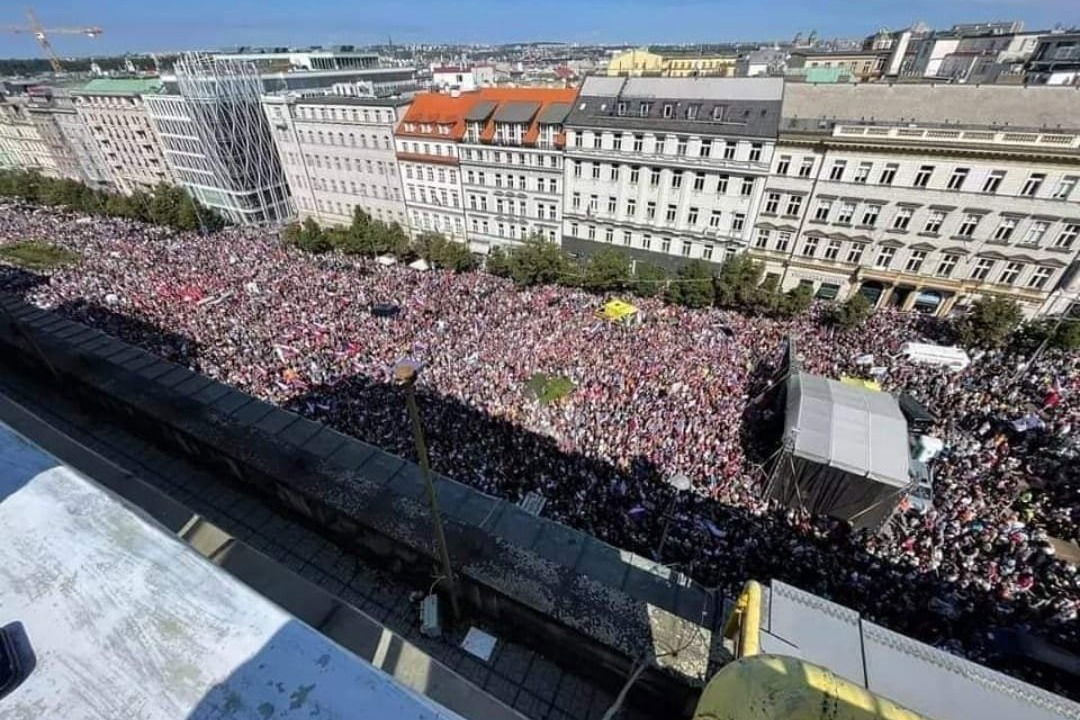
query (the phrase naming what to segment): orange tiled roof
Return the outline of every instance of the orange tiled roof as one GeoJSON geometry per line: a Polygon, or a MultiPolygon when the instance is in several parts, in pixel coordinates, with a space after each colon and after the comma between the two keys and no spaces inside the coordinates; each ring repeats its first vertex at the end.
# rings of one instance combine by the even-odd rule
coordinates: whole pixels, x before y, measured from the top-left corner
{"type": "MultiPolygon", "coordinates": [[[[407,137],[423,137],[459,141],[465,134],[465,116],[479,102],[539,102],[540,106],[525,134],[524,141],[528,145],[535,142],[539,134],[536,118],[540,117],[551,103],[573,103],[578,93],[576,88],[545,88],[511,87],[507,88],[486,88],[461,94],[457,97],[443,93],[423,93],[416,95],[408,111],[396,130],[395,135],[407,137]],[[408,131],[404,129],[407,124],[451,125],[449,134],[441,134],[435,126],[432,132],[408,131]]],[[[494,135],[494,121],[489,118],[481,134],[481,140],[489,141],[494,135]]]]}

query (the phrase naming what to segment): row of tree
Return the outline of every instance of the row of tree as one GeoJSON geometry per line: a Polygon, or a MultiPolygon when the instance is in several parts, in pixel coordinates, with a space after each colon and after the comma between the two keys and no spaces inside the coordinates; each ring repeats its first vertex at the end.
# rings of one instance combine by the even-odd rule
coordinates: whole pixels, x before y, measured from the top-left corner
{"type": "Polygon", "coordinates": [[[161,183],[149,192],[137,191],[129,195],[96,190],[74,180],[47,177],[33,171],[3,170],[0,174],[0,195],[45,205],[60,206],[93,215],[120,217],[174,228],[179,230],[211,232],[222,228],[225,223],[219,214],[199,203],[182,187],[161,183]]]}

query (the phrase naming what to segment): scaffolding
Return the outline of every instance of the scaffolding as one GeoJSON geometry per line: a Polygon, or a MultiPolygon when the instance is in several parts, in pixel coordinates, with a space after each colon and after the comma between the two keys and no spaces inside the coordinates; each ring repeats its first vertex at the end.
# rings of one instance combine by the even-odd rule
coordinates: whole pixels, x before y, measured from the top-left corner
{"type": "Polygon", "coordinates": [[[197,145],[203,157],[196,163],[203,171],[198,182],[188,178],[184,181],[204,203],[219,210],[232,221],[242,224],[278,224],[291,216],[286,180],[271,135],[271,129],[261,106],[262,80],[255,65],[250,62],[190,53],[180,58],[175,65],[177,86],[197,145]]]}

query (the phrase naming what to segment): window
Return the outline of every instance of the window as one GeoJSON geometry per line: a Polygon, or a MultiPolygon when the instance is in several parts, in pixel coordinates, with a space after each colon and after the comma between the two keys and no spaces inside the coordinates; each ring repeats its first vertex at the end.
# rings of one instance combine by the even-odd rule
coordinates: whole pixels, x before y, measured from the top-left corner
{"type": "Polygon", "coordinates": [[[905,272],[910,273],[917,273],[921,268],[927,256],[927,252],[920,250],[913,250],[910,253],[905,266],[905,272]]]}
{"type": "Polygon", "coordinates": [[[735,158],[735,155],[737,144],[733,142],[728,141],[724,141],[723,159],[729,160],[735,158]]]}
{"type": "Polygon", "coordinates": [[[601,176],[601,163],[593,163],[592,168],[592,179],[599,180],[601,176]]]}
{"type": "Polygon", "coordinates": [[[776,169],[776,174],[783,175],[787,175],[789,172],[791,160],[791,156],[787,155],[783,155],[779,157],[776,169]]]}
{"type": "Polygon", "coordinates": [[[582,177],[582,162],[578,161],[574,161],[573,170],[573,176],[577,178],[582,177]]]}
{"type": "Polygon", "coordinates": [[[1070,197],[1078,182],[1077,176],[1067,176],[1062,178],[1057,187],[1052,195],[1053,199],[1066,200],[1070,197]]]}
{"type": "Polygon", "coordinates": [[[1027,197],[1034,197],[1037,193],[1045,179],[1046,175],[1042,173],[1034,173],[1029,176],[1021,190],[1020,195],[1027,197]]]}
{"type": "Polygon", "coordinates": [[[588,207],[588,212],[590,215],[596,213],[598,209],[598,203],[599,197],[595,194],[591,194],[588,207]]]}
{"type": "Polygon", "coordinates": [[[895,179],[896,174],[898,170],[898,164],[890,163],[885,166],[879,178],[879,184],[886,185],[892,185],[895,179]]]}
{"type": "Polygon", "coordinates": [[[686,111],[686,119],[691,120],[696,120],[700,109],[700,104],[692,104],[687,106],[686,111]]]}
{"type": "Polygon", "coordinates": [[[782,252],[787,252],[790,246],[792,236],[792,232],[779,232],[777,237],[776,250],[782,252]]]}
{"type": "Polygon", "coordinates": [[[867,205],[862,218],[862,225],[872,227],[875,225],[879,217],[882,206],[878,205],[867,205]]]}
{"type": "Polygon", "coordinates": [[[959,260],[959,256],[954,254],[945,254],[939,262],[935,274],[938,277],[945,278],[950,277],[956,266],[959,260]]]}
{"type": "Polygon", "coordinates": [[[687,155],[687,148],[688,142],[687,138],[683,137],[679,137],[677,141],[676,155],[683,156],[687,155]]]}
{"type": "Polygon", "coordinates": [[[935,234],[939,233],[946,216],[945,211],[935,210],[930,212],[924,227],[924,232],[927,233],[935,234]]]}
{"type": "Polygon", "coordinates": [[[740,193],[743,196],[751,196],[753,192],[754,184],[754,178],[743,178],[742,181],[740,193]]]}
{"type": "Polygon", "coordinates": [[[947,184],[947,189],[950,190],[957,191],[961,190],[964,183],[969,173],[969,168],[955,168],[947,184]]]}
{"type": "Polygon", "coordinates": [[[1037,246],[1046,234],[1049,227],[1049,222],[1045,221],[1034,221],[1029,228],[1022,241],[1022,245],[1037,246]]]}
{"type": "Polygon", "coordinates": [[[650,185],[654,187],[659,186],[660,183],[661,173],[660,169],[656,168],[652,168],[651,170],[650,185]]]}
{"type": "Polygon", "coordinates": [[[605,229],[605,242],[609,243],[609,244],[613,243],[614,239],[614,228],[609,227],[605,229]]]}
{"type": "Polygon", "coordinates": [[[819,244],[819,238],[815,237],[805,238],[802,250],[802,255],[805,257],[815,257],[819,244]]]}
{"type": "Polygon", "coordinates": [[[958,236],[969,238],[972,237],[981,219],[981,216],[977,214],[966,214],[958,230],[958,236]]]}
{"type": "Polygon", "coordinates": [[[655,219],[656,213],[656,203],[651,201],[647,203],[646,216],[647,220],[651,220],[655,219]]]}
{"type": "Polygon", "coordinates": [[[643,148],[643,135],[639,134],[635,134],[633,138],[633,152],[642,152],[643,148]]]}
{"type": "Polygon", "coordinates": [[[812,173],[814,163],[814,159],[811,157],[804,157],[802,161],[800,168],[797,175],[802,178],[809,178],[812,173]]]}
{"type": "Polygon", "coordinates": [[[723,195],[727,193],[728,187],[729,176],[725,175],[719,175],[717,185],[717,195],[723,195]]]}
{"type": "Polygon", "coordinates": [[[762,143],[752,143],[749,156],[749,160],[752,162],[760,162],[762,157],[763,145],[762,143]]]}
{"type": "Polygon", "coordinates": [[[1012,236],[1018,223],[1017,218],[1011,217],[1003,217],[993,236],[993,240],[1004,241],[1009,240],[1012,236]]]}
{"type": "Polygon", "coordinates": [[[1002,284],[1013,285],[1016,281],[1024,268],[1024,264],[1017,262],[1008,262],[1001,273],[998,282],[1002,284]]]}
{"type": "Polygon", "coordinates": [[[919,171],[916,174],[913,185],[915,187],[926,188],[928,185],[934,170],[934,166],[925,165],[920,167],[919,171]]]}
{"type": "Polygon", "coordinates": [[[995,260],[988,258],[980,258],[973,267],[970,274],[970,279],[981,281],[984,281],[989,275],[995,264],[995,260]]]}
{"type": "Polygon", "coordinates": [[[771,236],[771,230],[764,228],[757,228],[757,235],[755,239],[755,247],[760,248],[766,248],[771,236]]]}
{"type": "Polygon", "coordinates": [[[673,117],[674,111],[674,105],[669,103],[663,105],[663,118],[669,118],[673,117]]]}
{"type": "Polygon", "coordinates": [[[867,183],[872,169],[872,162],[860,162],[860,163],[856,170],[853,181],[857,183],[867,183]]]}
{"type": "Polygon", "coordinates": [[[771,192],[767,194],[765,206],[763,212],[767,214],[774,214],[778,213],[778,210],[781,199],[781,194],[771,192]]]}
{"type": "Polygon", "coordinates": [[[663,238],[661,241],[661,252],[666,253],[670,253],[671,245],[671,238],[663,238]]]}
{"type": "Polygon", "coordinates": [[[830,170],[829,180],[839,181],[842,179],[847,163],[843,160],[836,160],[830,170]]]}
{"type": "Polygon", "coordinates": [[[824,259],[831,261],[835,261],[837,259],[841,246],[841,241],[837,240],[830,240],[825,249],[824,255],[824,259]]]}
{"type": "Polygon", "coordinates": [[[720,210],[712,210],[709,221],[709,228],[719,228],[722,214],[720,210]]]}
{"type": "Polygon", "coordinates": [[[713,257],[714,245],[704,244],[702,252],[702,259],[709,261],[711,261],[713,257]]]}
{"type": "Polygon", "coordinates": [[[574,192],[572,196],[572,208],[575,210],[580,209],[581,203],[581,192],[574,192]]]}
{"type": "Polygon", "coordinates": [[[849,263],[856,264],[860,263],[865,249],[865,244],[861,243],[854,243],[849,250],[846,261],[849,263]]]}
{"type": "Polygon", "coordinates": [[[732,218],[731,229],[732,232],[740,232],[743,230],[745,223],[745,213],[735,213],[732,218]]]}
{"type": "Polygon", "coordinates": [[[682,178],[683,174],[682,171],[672,171],[671,184],[672,189],[680,189],[682,186],[682,178]]]}
{"type": "Polygon", "coordinates": [[[797,217],[801,211],[801,206],[803,201],[803,197],[798,195],[789,196],[785,214],[786,216],[797,217]]]}
{"type": "Polygon", "coordinates": [[[622,234],[622,244],[626,246],[631,245],[632,235],[632,231],[624,230],[622,234]]]}
{"type": "Polygon", "coordinates": [[[723,120],[724,115],[725,111],[725,106],[719,105],[715,105],[712,110],[712,120],[717,121],[723,120]]]}
{"type": "Polygon", "coordinates": [[[690,240],[683,240],[681,248],[681,252],[682,256],[687,257],[691,255],[693,244],[690,240]]]}
{"type": "Polygon", "coordinates": [[[706,174],[700,172],[695,174],[693,189],[696,193],[704,190],[706,174]]]}
{"type": "Polygon", "coordinates": [[[629,182],[632,184],[638,184],[640,177],[640,166],[631,166],[629,177],[629,182]]]}
{"type": "Polygon", "coordinates": [[[896,253],[896,247],[884,247],[880,249],[879,254],[875,260],[874,267],[878,269],[887,269],[890,265],[896,253]]]}
{"type": "Polygon", "coordinates": [[[1005,171],[996,170],[991,172],[985,181],[981,192],[993,194],[997,192],[1005,176],[1005,171]]]}
{"type": "Polygon", "coordinates": [[[677,211],[677,206],[673,204],[669,204],[667,207],[666,216],[666,221],[669,223],[674,223],[676,219],[677,211]]]}
{"type": "Polygon", "coordinates": [[[642,248],[647,250],[651,249],[651,235],[645,234],[642,237],[642,248]]]}
{"type": "Polygon", "coordinates": [[[1053,274],[1055,269],[1048,267],[1037,267],[1027,283],[1027,287],[1034,289],[1040,289],[1044,288],[1053,274]]]}
{"type": "Polygon", "coordinates": [[[617,164],[611,164],[609,171],[609,181],[618,181],[620,173],[620,166],[617,164]]]}
{"type": "Polygon", "coordinates": [[[591,225],[587,227],[588,233],[588,240],[595,240],[596,236],[596,227],[591,225]]]}
{"type": "Polygon", "coordinates": [[[1054,241],[1054,248],[1070,249],[1080,233],[1080,224],[1074,223],[1066,224],[1061,232],[1054,241]]]}
{"type": "Polygon", "coordinates": [[[899,230],[907,230],[908,228],[914,212],[912,208],[904,207],[900,207],[893,219],[893,228],[899,230]]]}
{"type": "Polygon", "coordinates": [[[815,211],[814,219],[820,221],[827,221],[833,204],[833,200],[820,200],[815,211]]]}
{"type": "Polygon", "coordinates": [[[601,132],[593,132],[593,149],[602,149],[602,144],[603,136],[601,132]]]}
{"type": "Polygon", "coordinates": [[[856,209],[856,204],[853,202],[842,202],[836,221],[838,224],[850,224],[856,209]]]}
{"type": "Polygon", "coordinates": [[[608,200],[607,211],[609,214],[614,215],[617,209],[617,198],[614,196],[609,196],[608,200]]]}
{"type": "Polygon", "coordinates": [[[699,157],[710,157],[711,153],[712,141],[708,139],[703,139],[700,144],[699,149],[699,157]]]}
{"type": "Polygon", "coordinates": [[[628,217],[632,217],[636,215],[636,199],[628,199],[626,206],[626,214],[628,217]]]}
{"type": "Polygon", "coordinates": [[[617,116],[624,116],[627,111],[627,102],[617,102],[617,116]]]}

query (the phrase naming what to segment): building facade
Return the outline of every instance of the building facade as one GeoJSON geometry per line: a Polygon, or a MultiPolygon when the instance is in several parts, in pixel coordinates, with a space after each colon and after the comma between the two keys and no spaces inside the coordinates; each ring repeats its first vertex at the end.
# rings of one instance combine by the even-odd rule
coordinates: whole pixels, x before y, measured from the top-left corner
{"type": "Polygon", "coordinates": [[[463,190],[460,174],[460,145],[465,133],[465,116],[476,101],[477,93],[422,93],[416,95],[394,133],[395,148],[408,214],[410,231],[415,235],[426,231],[439,232],[458,242],[468,242],[463,190]]]}
{"type": "Polygon", "coordinates": [[[778,78],[591,78],[587,78],[565,123],[566,133],[562,243],[571,254],[588,254],[608,245],[624,249],[636,260],[674,267],[694,257],[717,263],[747,247],[773,157],[780,115],[783,80],[778,78]]]}
{"type": "Polygon", "coordinates": [[[111,180],[117,190],[128,194],[137,190],[149,190],[160,182],[173,183],[173,175],[165,161],[163,150],[150,120],[145,98],[153,97],[162,92],[163,84],[159,78],[134,78],[128,79],[96,78],[72,93],[77,114],[89,131],[104,162],[111,180]]]}
{"type": "Polygon", "coordinates": [[[1027,80],[1034,84],[1059,85],[1080,85],[1080,33],[1077,32],[1047,34],[1041,37],[1027,64],[1027,80]]]}
{"type": "Polygon", "coordinates": [[[814,76],[824,76],[831,72],[842,75],[847,82],[870,82],[881,78],[889,55],[888,51],[862,50],[830,51],[806,50],[794,50],[787,62],[786,75],[795,78],[801,77],[811,82],[816,81],[814,76]]]}
{"type": "Polygon", "coordinates": [[[31,116],[26,96],[14,94],[0,94],[0,168],[9,169],[36,170],[45,174],[55,174],[55,162],[41,133],[39,126],[31,116]]]}
{"type": "Polygon", "coordinates": [[[394,129],[408,108],[409,100],[401,98],[368,98],[287,94],[263,96],[262,101],[297,216],[301,219],[310,217],[325,225],[349,225],[355,208],[361,208],[374,219],[407,227],[408,223],[393,139],[394,129]]]}
{"type": "Polygon", "coordinates": [[[508,88],[480,91],[465,118],[465,133],[460,150],[460,169],[470,249],[486,254],[493,246],[513,244],[534,235],[559,243],[561,220],[563,174],[563,123],[578,92],[574,89],[508,88]]]}
{"type": "Polygon", "coordinates": [[[1075,264],[1080,241],[1080,121],[1073,110],[1080,101],[1079,89],[996,86],[865,85],[841,87],[794,84],[787,86],[779,142],[755,225],[751,251],[786,289],[805,283],[821,298],[843,298],[858,290],[877,305],[944,315],[984,294],[1016,298],[1027,315],[1060,311],[1076,300],[1075,264]]]}
{"type": "Polygon", "coordinates": [[[110,189],[112,185],[109,172],[87,127],[78,116],[72,96],[65,89],[46,86],[36,86],[27,89],[26,100],[29,116],[37,127],[48,156],[47,163],[49,167],[46,174],[78,181],[96,189],[110,189]]]}

